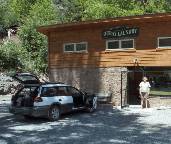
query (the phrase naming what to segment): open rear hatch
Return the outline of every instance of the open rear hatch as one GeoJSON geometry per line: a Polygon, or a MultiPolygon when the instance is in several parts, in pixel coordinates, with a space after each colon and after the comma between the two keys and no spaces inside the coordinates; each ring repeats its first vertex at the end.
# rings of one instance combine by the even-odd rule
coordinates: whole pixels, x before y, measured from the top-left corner
{"type": "Polygon", "coordinates": [[[34,102],[35,97],[38,95],[38,88],[40,88],[35,86],[31,86],[29,87],[25,87],[19,90],[12,98],[12,102],[13,106],[22,107],[32,107],[34,102]]]}
{"type": "Polygon", "coordinates": [[[16,93],[12,96],[12,100],[13,106],[24,107],[28,107],[33,106],[33,101],[34,97],[36,97],[37,93],[38,95],[37,89],[41,83],[39,79],[36,75],[29,73],[16,73],[10,76],[21,84],[22,85],[18,88],[16,88],[16,93]]]}
{"type": "Polygon", "coordinates": [[[36,85],[34,84],[39,85],[41,83],[39,79],[36,75],[29,73],[17,73],[11,76],[11,77],[16,80],[20,83],[26,85],[36,85]]]}

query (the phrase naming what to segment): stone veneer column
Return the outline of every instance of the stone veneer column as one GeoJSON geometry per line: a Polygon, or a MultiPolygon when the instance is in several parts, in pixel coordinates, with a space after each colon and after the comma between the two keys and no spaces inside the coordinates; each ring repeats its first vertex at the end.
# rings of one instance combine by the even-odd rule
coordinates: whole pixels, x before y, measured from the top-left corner
{"type": "MultiPolygon", "coordinates": [[[[125,71],[128,69],[124,67],[112,67],[110,68],[71,68],[51,69],[50,72],[49,76],[51,81],[62,82],[77,87],[77,88],[87,92],[96,93],[112,93],[112,102],[116,103],[114,104],[116,105],[120,105],[121,98],[120,100],[121,94],[121,71],[125,71]]],[[[122,93],[124,98],[125,94],[127,79],[127,74],[126,76],[124,73],[122,82],[123,86],[122,93]]]]}

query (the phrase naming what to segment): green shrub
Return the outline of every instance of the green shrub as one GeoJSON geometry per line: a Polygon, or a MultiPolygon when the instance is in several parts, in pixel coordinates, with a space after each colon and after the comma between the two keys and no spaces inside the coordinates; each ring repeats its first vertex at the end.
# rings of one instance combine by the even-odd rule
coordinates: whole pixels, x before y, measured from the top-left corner
{"type": "Polygon", "coordinates": [[[1,71],[8,70],[14,70],[18,68],[18,67],[22,68],[24,67],[23,60],[26,56],[26,53],[22,47],[18,44],[13,43],[13,42],[8,41],[6,42],[2,45],[0,45],[0,67],[1,71]]]}

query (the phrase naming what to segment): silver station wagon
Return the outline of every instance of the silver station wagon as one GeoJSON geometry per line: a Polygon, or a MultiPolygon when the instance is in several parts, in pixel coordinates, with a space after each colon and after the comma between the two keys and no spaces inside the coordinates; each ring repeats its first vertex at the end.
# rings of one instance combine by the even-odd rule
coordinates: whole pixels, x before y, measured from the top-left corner
{"type": "Polygon", "coordinates": [[[97,107],[97,98],[96,96],[92,94],[88,94],[80,91],[76,88],[62,83],[41,83],[38,78],[38,77],[32,74],[28,73],[18,73],[12,76],[12,77],[21,83],[21,84],[17,89],[16,93],[12,96],[11,103],[9,110],[12,113],[16,115],[22,115],[27,118],[31,116],[36,117],[45,117],[52,121],[58,120],[59,119],[61,114],[69,112],[76,110],[85,110],[89,112],[93,112],[97,107]]]}

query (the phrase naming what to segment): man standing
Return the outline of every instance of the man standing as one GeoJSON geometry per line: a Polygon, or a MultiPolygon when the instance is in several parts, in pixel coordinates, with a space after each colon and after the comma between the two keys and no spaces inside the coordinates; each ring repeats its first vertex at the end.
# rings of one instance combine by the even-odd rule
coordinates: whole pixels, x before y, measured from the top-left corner
{"type": "Polygon", "coordinates": [[[142,81],[139,85],[140,88],[139,91],[141,99],[141,104],[142,108],[144,108],[144,104],[145,104],[145,108],[148,108],[148,97],[150,93],[150,88],[151,86],[149,82],[148,81],[147,77],[143,77],[142,81]]]}

